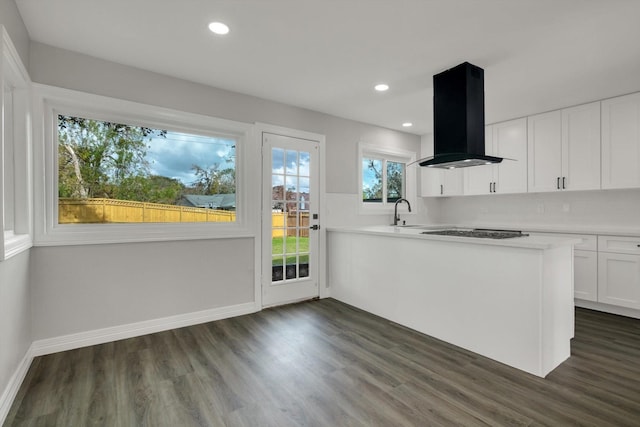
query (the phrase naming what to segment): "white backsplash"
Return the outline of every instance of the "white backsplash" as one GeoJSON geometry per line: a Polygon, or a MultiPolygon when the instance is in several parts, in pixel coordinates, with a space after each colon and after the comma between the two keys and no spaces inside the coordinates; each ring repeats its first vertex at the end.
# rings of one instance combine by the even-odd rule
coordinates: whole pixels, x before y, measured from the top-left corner
{"type": "MultiPolygon", "coordinates": [[[[322,223],[326,226],[362,226],[391,224],[393,220],[393,214],[391,213],[381,215],[375,214],[360,214],[359,209],[360,198],[358,194],[334,193],[326,193],[326,218],[322,223]]],[[[402,219],[407,221],[407,224],[424,224],[437,223],[440,217],[439,213],[440,205],[438,200],[432,199],[422,199],[418,198],[417,203],[414,204],[412,213],[407,213],[404,206],[400,215],[402,219]]]]}
{"type": "Polygon", "coordinates": [[[532,226],[578,228],[623,229],[640,230],[640,189],[612,190],[546,193],[455,197],[440,199],[439,214],[438,220],[443,223],[475,225],[473,224],[521,227],[532,226]]]}

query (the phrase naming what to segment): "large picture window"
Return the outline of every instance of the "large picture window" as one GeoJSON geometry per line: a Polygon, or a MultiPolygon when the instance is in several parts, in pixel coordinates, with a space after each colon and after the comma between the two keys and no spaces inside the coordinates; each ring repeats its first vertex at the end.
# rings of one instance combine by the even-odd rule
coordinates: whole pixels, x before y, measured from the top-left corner
{"type": "Polygon", "coordinates": [[[192,222],[235,222],[236,172],[236,139],[231,137],[196,134],[105,121],[67,115],[58,115],[58,220],[59,224],[76,223],[141,223],[192,222]]]}
{"type": "Polygon", "coordinates": [[[35,238],[38,245],[109,243],[144,241],[244,237],[253,235],[249,216],[256,208],[258,198],[249,194],[253,187],[246,184],[257,176],[246,167],[249,157],[257,155],[245,149],[251,132],[251,125],[222,119],[41,85],[35,85],[37,120],[42,120],[42,125],[34,128],[44,132],[35,138],[36,204],[35,238]],[[43,170],[44,180],[37,177],[43,170]]]}

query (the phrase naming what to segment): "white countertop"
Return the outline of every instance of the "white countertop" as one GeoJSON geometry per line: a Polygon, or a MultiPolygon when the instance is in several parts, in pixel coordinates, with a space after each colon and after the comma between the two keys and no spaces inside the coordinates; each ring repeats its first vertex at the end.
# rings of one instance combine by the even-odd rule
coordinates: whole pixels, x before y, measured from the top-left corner
{"type": "MultiPolygon", "coordinates": [[[[548,249],[561,246],[574,245],[583,242],[579,237],[571,238],[564,236],[540,236],[540,235],[502,239],[450,236],[426,234],[421,234],[423,231],[447,228],[453,228],[448,226],[438,225],[406,226],[381,225],[379,226],[360,226],[328,227],[327,231],[365,234],[401,238],[408,238],[462,243],[526,248],[535,249],[548,249]]],[[[457,226],[456,228],[465,228],[457,226]]],[[[499,228],[495,226],[491,228],[499,228]]]]}

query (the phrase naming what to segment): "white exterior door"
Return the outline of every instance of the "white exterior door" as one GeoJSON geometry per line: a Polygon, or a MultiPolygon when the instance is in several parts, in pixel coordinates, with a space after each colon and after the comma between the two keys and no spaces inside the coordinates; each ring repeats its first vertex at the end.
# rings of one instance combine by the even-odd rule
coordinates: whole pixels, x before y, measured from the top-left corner
{"type": "Polygon", "coordinates": [[[262,137],[263,151],[263,198],[262,298],[263,306],[277,305],[312,298],[319,296],[318,276],[319,228],[319,143],[315,141],[284,136],[265,132],[262,137]]]}

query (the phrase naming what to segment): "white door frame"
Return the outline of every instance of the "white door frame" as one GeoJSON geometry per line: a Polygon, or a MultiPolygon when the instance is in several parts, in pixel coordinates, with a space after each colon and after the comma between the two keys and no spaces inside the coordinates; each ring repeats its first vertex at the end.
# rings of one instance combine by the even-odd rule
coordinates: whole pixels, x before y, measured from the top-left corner
{"type": "MultiPolygon", "coordinates": [[[[262,147],[262,143],[263,133],[270,133],[290,137],[310,140],[318,142],[319,150],[319,196],[318,194],[319,204],[318,211],[320,228],[318,231],[318,289],[320,298],[328,298],[329,292],[327,278],[326,251],[326,230],[324,225],[326,217],[326,139],[324,135],[280,126],[257,122],[255,125],[254,142],[256,147],[262,147]]],[[[256,233],[255,244],[255,267],[256,271],[255,288],[255,297],[256,307],[263,307],[262,298],[262,246],[263,226],[262,215],[260,215],[260,232],[256,233]]],[[[261,189],[259,193],[262,199],[262,187],[264,184],[261,179],[261,189]]],[[[260,156],[260,164],[262,164],[262,156],[260,156]]],[[[264,175],[260,173],[261,178],[264,175]]],[[[254,195],[259,192],[253,192],[254,195]]]]}

